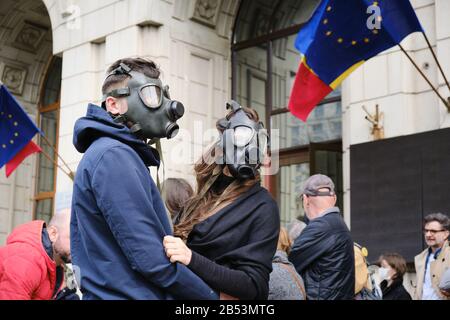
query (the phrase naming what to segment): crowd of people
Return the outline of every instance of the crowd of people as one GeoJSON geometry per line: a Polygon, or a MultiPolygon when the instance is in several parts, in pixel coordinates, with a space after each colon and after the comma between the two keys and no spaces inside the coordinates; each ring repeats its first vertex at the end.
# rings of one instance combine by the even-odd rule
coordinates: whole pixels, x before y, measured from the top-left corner
{"type": "Polygon", "coordinates": [[[227,104],[227,115],[216,123],[220,138],[194,166],[196,185],[195,189],[185,180],[172,178],[164,181],[162,197],[147,168],[160,164],[158,151],[148,142],[174,136],[178,130],[176,122],[184,113],[184,105],[171,99],[167,88],[159,79],[160,71],[152,61],[139,58],[127,58],[116,61],[109,69],[102,87],[103,101],[101,106],[89,104],[86,116],[76,121],[74,132],[74,147],[84,155],[78,166],[74,184],[71,212],[56,214],[48,224],[43,221],[32,221],[15,229],[0,250],[0,299],[85,299],[137,299],[312,300],[351,300],[355,299],[420,300],[450,299],[450,249],[449,244],[450,218],[440,212],[427,215],[424,220],[424,237],[428,248],[415,258],[416,288],[412,297],[403,285],[407,263],[398,253],[386,253],[379,257],[377,274],[371,272],[367,260],[367,250],[354,242],[336,203],[335,185],[328,176],[317,174],[307,179],[300,195],[307,223],[293,222],[288,229],[281,227],[278,205],[266,189],[262,187],[259,169],[265,153],[262,131],[263,125],[255,111],[241,106],[233,101],[227,104]],[[67,263],[74,265],[78,288],[68,287],[64,278],[67,263]]]}

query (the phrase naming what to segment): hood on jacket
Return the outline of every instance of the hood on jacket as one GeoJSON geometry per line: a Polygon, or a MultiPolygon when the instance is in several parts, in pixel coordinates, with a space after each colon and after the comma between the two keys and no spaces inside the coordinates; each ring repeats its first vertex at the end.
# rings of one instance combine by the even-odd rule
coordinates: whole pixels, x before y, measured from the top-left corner
{"type": "Polygon", "coordinates": [[[87,110],[86,116],[77,120],[74,128],[73,143],[76,149],[81,153],[85,152],[96,139],[103,137],[109,137],[117,140],[129,146],[138,153],[138,154],[147,166],[159,166],[159,155],[156,149],[152,148],[132,134],[130,130],[126,126],[114,122],[110,115],[102,108],[93,104],[89,104],[87,110]]]}
{"type": "Polygon", "coordinates": [[[46,265],[51,270],[55,270],[56,266],[55,262],[50,258],[43,243],[42,235],[45,221],[40,220],[37,220],[21,225],[14,230],[7,239],[7,245],[16,244],[27,244],[31,246],[38,252],[45,257],[46,265]]]}

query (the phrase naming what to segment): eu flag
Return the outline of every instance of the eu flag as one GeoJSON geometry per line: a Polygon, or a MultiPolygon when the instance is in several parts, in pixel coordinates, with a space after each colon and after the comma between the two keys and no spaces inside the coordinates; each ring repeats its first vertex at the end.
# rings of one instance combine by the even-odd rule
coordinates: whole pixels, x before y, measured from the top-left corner
{"type": "Polygon", "coordinates": [[[40,131],[22,108],[17,101],[9,92],[3,84],[0,87],[0,168],[6,164],[6,175],[9,176],[20,163],[30,154],[41,151],[39,147],[31,141],[35,134],[40,131]]]}
{"type": "Polygon", "coordinates": [[[303,56],[293,87],[289,103],[289,108],[292,114],[304,121],[315,106],[332,91],[352,72],[367,60],[381,52],[386,50],[398,44],[408,35],[414,32],[424,32],[409,0],[322,0],[312,17],[300,31],[297,37],[295,45],[303,56]]]}

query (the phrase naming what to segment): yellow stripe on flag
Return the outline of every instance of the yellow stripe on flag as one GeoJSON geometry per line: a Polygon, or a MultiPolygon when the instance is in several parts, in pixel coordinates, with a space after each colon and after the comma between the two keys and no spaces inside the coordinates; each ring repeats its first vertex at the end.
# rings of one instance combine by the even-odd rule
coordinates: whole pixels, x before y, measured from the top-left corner
{"type": "Polygon", "coordinates": [[[316,76],[318,75],[309,67],[309,66],[306,61],[306,57],[304,56],[303,55],[301,63],[303,63],[306,68],[313,74],[316,76]]]}
{"type": "Polygon", "coordinates": [[[364,60],[358,62],[352,66],[343,73],[330,84],[330,87],[334,90],[337,88],[346,77],[355,70],[366,61],[364,60]]]}

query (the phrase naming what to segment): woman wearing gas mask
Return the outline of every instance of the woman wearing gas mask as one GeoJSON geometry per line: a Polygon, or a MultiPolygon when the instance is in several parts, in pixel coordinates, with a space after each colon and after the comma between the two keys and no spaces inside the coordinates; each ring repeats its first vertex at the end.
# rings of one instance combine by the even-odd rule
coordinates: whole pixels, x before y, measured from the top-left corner
{"type": "Polygon", "coordinates": [[[261,187],[259,170],[268,142],[268,138],[256,112],[232,101],[226,105],[230,111],[226,118],[218,121],[217,126],[221,139],[210,149],[194,167],[197,183],[197,192],[187,203],[175,222],[173,234],[177,237],[165,236],[164,243],[166,253],[172,262],[178,262],[184,264],[201,278],[213,289],[221,293],[221,299],[267,299],[268,291],[269,275],[272,269],[271,262],[277,247],[280,223],[278,206],[267,190],[261,187]]]}

